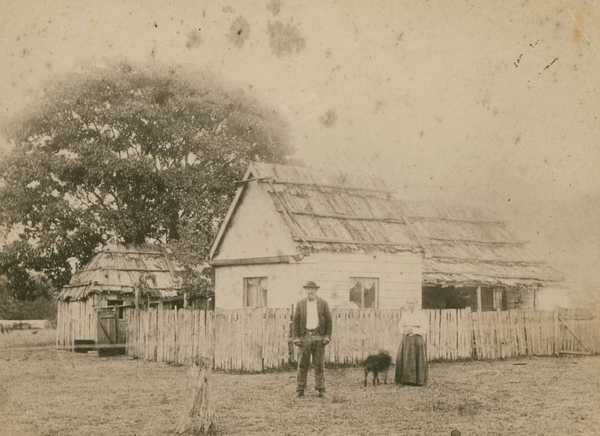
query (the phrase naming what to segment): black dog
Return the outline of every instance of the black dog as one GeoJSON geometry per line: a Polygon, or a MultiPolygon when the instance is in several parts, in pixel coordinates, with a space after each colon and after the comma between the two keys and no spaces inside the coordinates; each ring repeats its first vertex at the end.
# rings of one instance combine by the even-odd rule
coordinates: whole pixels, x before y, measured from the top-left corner
{"type": "Polygon", "coordinates": [[[384,384],[387,384],[387,377],[389,368],[391,364],[391,358],[390,354],[386,351],[380,351],[378,354],[370,355],[367,358],[364,363],[365,378],[364,379],[364,385],[366,388],[367,384],[368,373],[371,372],[373,373],[373,385],[380,384],[379,377],[379,373],[384,373],[384,384]]]}

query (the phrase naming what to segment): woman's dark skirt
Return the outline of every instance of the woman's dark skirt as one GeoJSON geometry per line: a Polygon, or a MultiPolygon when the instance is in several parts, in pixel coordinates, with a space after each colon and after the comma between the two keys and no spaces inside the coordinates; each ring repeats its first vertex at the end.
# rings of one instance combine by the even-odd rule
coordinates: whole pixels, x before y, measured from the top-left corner
{"type": "Polygon", "coordinates": [[[395,380],[396,384],[405,384],[422,386],[426,384],[428,377],[428,370],[425,341],[421,335],[405,335],[398,350],[396,358],[396,365],[395,380]]]}

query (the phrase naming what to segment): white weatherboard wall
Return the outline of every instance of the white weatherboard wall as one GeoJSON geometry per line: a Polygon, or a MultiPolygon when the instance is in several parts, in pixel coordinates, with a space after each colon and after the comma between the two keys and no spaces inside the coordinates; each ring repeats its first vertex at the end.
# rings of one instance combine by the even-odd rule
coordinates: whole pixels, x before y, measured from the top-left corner
{"type": "Polygon", "coordinates": [[[379,309],[393,309],[405,307],[407,300],[415,300],[420,307],[421,302],[422,258],[421,254],[406,252],[392,254],[384,254],[380,253],[366,254],[323,253],[307,257],[304,262],[308,274],[321,286],[320,295],[329,301],[332,306],[347,306],[349,301],[349,292],[351,285],[350,277],[366,277],[377,278],[379,282],[379,309]]]}
{"type": "Polygon", "coordinates": [[[296,247],[283,219],[278,212],[274,210],[273,203],[268,194],[256,181],[248,184],[229,225],[214,260],[233,259],[242,259],[262,257],[271,257],[285,255],[292,255],[296,253],[296,247]]]}
{"type": "Polygon", "coordinates": [[[393,254],[359,254],[329,253],[313,254],[296,263],[240,266],[220,266],[215,269],[215,303],[217,308],[243,308],[243,285],[245,277],[268,277],[268,306],[286,308],[296,303],[303,295],[302,284],[309,280],[317,282],[320,286],[319,295],[327,300],[332,307],[348,307],[349,291],[351,287],[351,277],[371,277],[379,279],[379,308],[386,309],[403,308],[408,300],[415,300],[420,307],[421,301],[422,258],[420,254],[405,252],[393,254]]]}
{"type": "Polygon", "coordinates": [[[243,294],[244,278],[257,277],[267,277],[267,295],[268,307],[287,308],[298,300],[301,294],[301,281],[299,274],[299,264],[267,264],[265,265],[230,266],[220,266],[215,268],[215,307],[226,309],[237,309],[243,307],[243,294]]]}

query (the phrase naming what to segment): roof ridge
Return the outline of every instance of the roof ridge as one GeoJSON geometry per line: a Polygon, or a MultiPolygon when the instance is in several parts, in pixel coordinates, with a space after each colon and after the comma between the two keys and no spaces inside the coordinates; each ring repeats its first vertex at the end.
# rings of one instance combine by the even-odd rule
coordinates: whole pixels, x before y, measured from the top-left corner
{"type": "Polygon", "coordinates": [[[319,169],[297,165],[290,165],[279,163],[274,163],[254,161],[250,161],[248,167],[248,174],[255,178],[269,178],[275,183],[285,183],[301,185],[311,185],[334,188],[364,190],[370,190],[386,192],[395,192],[388,185],[385,180],[367,172],[348,171],[337,168],[323,169],[319,169]]]}

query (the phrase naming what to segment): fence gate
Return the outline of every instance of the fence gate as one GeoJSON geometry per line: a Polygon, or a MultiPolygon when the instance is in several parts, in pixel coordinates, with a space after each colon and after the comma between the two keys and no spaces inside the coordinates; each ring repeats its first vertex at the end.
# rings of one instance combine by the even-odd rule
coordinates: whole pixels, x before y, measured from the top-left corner
{"type": "Polygon", "coordinates": [[[118,314],[118,310],[112,307],[108,307],[104,308],[98,308],[97,315],[98,324],[97,333],[97,351],[99,356],[107,356],[121,354],[125,354],[125,342],[119,340],[124,336],[119,332],[120,328],[118,314]]]}
{"type": "Polygon", "coordinates": [[[560,354],[565,355],[590,355],[594,353],[595,344],[593,338],[592,332],[595,327],[595,314],[591,311],[583,309],[561,309],[558,313],[558,320],[560,332],[560,346],[561,344],[560,354]]]}

